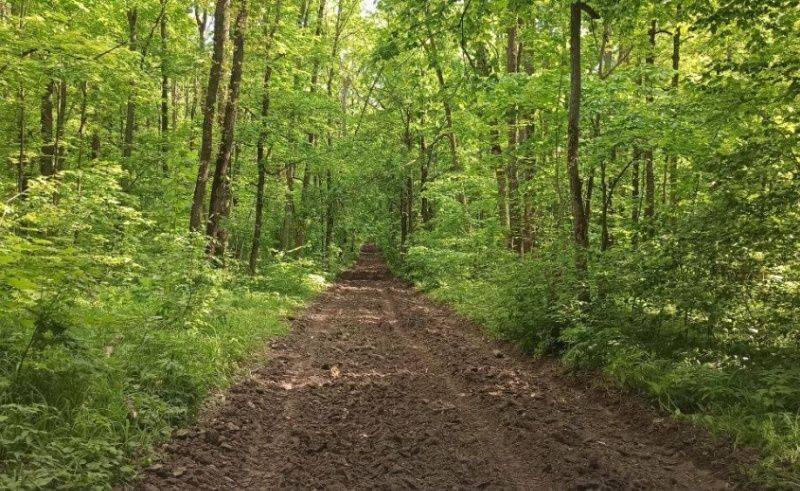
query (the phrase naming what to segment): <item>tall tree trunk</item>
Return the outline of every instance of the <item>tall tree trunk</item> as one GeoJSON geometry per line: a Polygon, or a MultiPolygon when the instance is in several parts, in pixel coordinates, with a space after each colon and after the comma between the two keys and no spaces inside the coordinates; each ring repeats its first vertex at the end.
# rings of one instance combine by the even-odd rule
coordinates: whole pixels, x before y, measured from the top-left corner
{"type": "Polygon", "coordinates": [[[161,97],[160,114],[161,162],[163,174],[167,174],[169,171],[167,159],[168,147],[169,117],[169,98],[170,94],[168,62],[167,55],[168,44],[167,43],[167,22],[166,15],[162,15],[160,21],[161,51],[161,97]]]}
{"type": "MultiPolygon", "coordinates": [[[[312,181],[314,167],[311,159],[306,159],[302,179],[300,201],[300,217],[296,217],[294,221],[296,226],[295,246],[299,251],[306,241],[306,230],[308,218],[309,199],[309,191],[312,181]]],[[[325,14],[326,0],[319,0],[314,35],[318,43],[321,38],[325,14]]],[[[316,93],[319,81],[320,61],[315,57],[312,66],[310,85],[310,91],[312,94],[316,93]]],[[[318,134],[311,132],[306,135],[309,147],[313,148],[317,145],[318,134]]]]}
{"type": "Polygon", "coordinates": [[[67,103],[68,94],[66,81],[61,80],[58,85],[58,101],[56,121],[54,146],[55,168],[56,173],[64,168],[66,152],[64,144],[65,127],[66,123],[67,103]]]}
{"type": "Polygon", "coordinates": [[[18,122],[18,137],[19,139],[17,169],[17,192],[22,196],[27,190],[28,186],[28,182],[26,170],[27,161],[26,156],[27,117],[26,112],[25,94],[24,89],[20,88],[18,92],[19,111],[18,122]]]}
{"type": "Polygon", "coordinates": [[[420,175],[420,191],[421,199],[420,210],[423,224],[428,225],[433,217],[432,207],[425,193],[426,192],[430,169],[430,155],[424,134],[420,134],[419,141],[420,175]]]}
{"type": "MultiPolygon", "coordinates": [[[[123,145],[123,158],[127,160],[131,157],[132,153],[133,144],[136,119],[136,104],[135,97],[136,85],[134,81],[131,81],[130,86],[131,93],[130,93],[126,107],[126,114],[123,145]]],[[[128,25],[129,29],[129,49],[133,52],[137,51],[138,39],[138,9],[134,8],[127,12],[128,25]]]]}
{"type": "Polygon", "coordinates": [[[631,199],[632,203],[631,215],[633,230],[632,241],[632,245],[634,249],[638,247],[639,233],[639,227],[641,204],[641,181],[640,177],[641,171],[641,166],[640,166],[642,154],[641,150],[635,146],[632,151],[632,167],[631,186],[632,184],[631,199]]]}
{"type": "MultiPolygon", "coordinates": [[[[326,267],[330,266],[331,247],[333,240],[335,221],[335,209],[334,182],[332,170],[329,165],[325,172],[326,192],[326,207],[324,217],[324,235],[323,254],[326,267]]],[[[331,53],[331,64],[328,71],[327,88],[327,94],[330,99],[333,95],[334,64],[339,58],[340,43],[346,21],[343,8],[344,2],[338,1],[334,36],[331,53]]],[[[344,116],[347,112],[347,102],[348,82],[345,77],[342,86],[340,99],[341,103],[341,112],[344,116]]],[[[342,118],[342,124],[341,135],[344,136],[345,130],[346,118],[342,118]]],[[[332,138],[329,131],[328,136],[328,147],[332,146],[332,138]]],[[[341,60],[338,67],[342,68],[341,60]]]]}
{"type": "Polygon", "coordinates": [[[294,185],[296,174],[296,162],[289,162],[284,169],[285,185],[285,201],[284,218],[281,230],[281,246],[284,251],[289,251],[292,247],[293,242],[295,235],[295,221],[296,211],[294,185]]]}
{"type": "Polygon", "coordinates": [[[579,170],[580,117],[582,82],[581,51],[581,13],[585,5],[580,2],[573,2],[571,6],[570,35],[571,68],[570,91],[568,122],[568,173],[570,184],[574,240],[576,248],[575,259],[576,272],[578,277],[578,299],[584,302],[589,302],[587,250],[588,246],[588,223],[583,202],[582,183],[579,170]]]}
{"type": "Polygon", "coordinates": [[[498,195],[498,199],[497,203],[498,209],[498,216],[503,231],[506,236],[510,234],[509,213],[507,186],[507,174],[502,162],[502,148],[500,142],[499,130],[493,129],[491,135],[492,141],[491,152],[494,159],[495,173],[495,177],[498,195]]]}
{"type": "Polygon", "coordinates": [[[40,159],[40,173],[44,176],[52,176],[55,172],[55,155],[54,132],[53,102],[52,98],[56,91],[56,82],[50,80],[41,99],[40,112],[41,129],[42,143],[40,159]]]}
{"type": "Polygon", "coordinates": [[[224,259],[227,243],[227,232],[222,223],[228,216],[230,211],[230,178],[229,174],[232,150],[234,146],[234,136],[242,77],[248,12],[248,0],[241,0],[239,9],[234,28],[233,44],[234,48],[230,79],[221,140],[212,185],[207,232],[209,239],[208,253],[224,259]]]}
{"type": "Polygon", "coordinates": [[[249,259],[249,270],[251,275],[256,275],[262,237],[266,176],[266,163],[271,153],[271,146],[269,151],[265,151],[268,134],[266,126],[271,104],[270,89],[273,70],[271,56],[272,48],[275,36],[280,24],[282,4],[282,0],[278,0],[275,4],[275,17],[267,36],[264,77],[262,86],[263,90],[261,109],[261,127],[257,144],[257,162],[258,176],[256,196],[254,230],[249,259]]]}
{"type": "MultiPolygon", "coordinates": [[[[608,219],[611,198],[609,191],[606,172],[607,164],[605,159],[602,159],[600,163],[601,181],[602,205],[600,222],[601,226],[601,239],[600,250],[604,252],[610,248],[611,240],[609,228],[608,219]]],[[[616,159],[612,158],[612,162],[616,159]]]]}
{"type": "MultiPolygon", "coordinates": [[[[403,168],[403,172],[402,185],[400,195],[401,243],[401,249],[405,251],[407,240],[411,232],[411,216],[413,196],[413,183],[409,185],[411,181],[411,170],[403,168]]],[[[409,155],[413,154],[414,146],[413,137],[411,131],[411,122],[413,115],[410,109],[405,117],[404,115],[404,124],[403,142],[409,155]]]]}
{"type": "MultiPolygon", "coordinates": [[[[642,155],[645,165],[645,205],[644,214],[646,222],[647,234],[651,233],[654,226],[653,220],[655,213],[655,187],[654,154],[652,145],[648,143],[642,155]]],[[[652,106],[653,98],[652,74],[654,70],[655,56],[655,47],[657,31],[657,21],[653,18],[649,32],[649,50],[645,60],[647,66],[648,82],[645,87],[646,93],[646,101],[648,106],[652,106]]]]}
{"type": "MultiPolygon", "coordinates": [[[[673,97],[677,97],[679,92],[680,80],[680,67],[681,35],[681,27],[677,24],[674,29],[673,38],[673,42],[672,65],[673,73],[671,84],[673,93],[673,97]]],[[[668,164],[669,184],[669,203],[670,209],[674,211],[675,206],[678,204],[677,181],[677,159],[674,155],[669,158],[668,164]]],[[[677,13],[680,15],[680,6],[677,13]]]]}
{"type": "Polygon", "coordinates": [[[190,230],[196,232],[202,230],[204,219],[204,208],[207,182],[209,177],[209,169],[213,148],[213,132],[214,128],[216,103],[222,74],[227,33],[226,27],[228,23],[227,18],[229,14],[229,0],[217,0],[214,17],[214,45],[211,65],[203,108],[202,138],[198,172],[195,185],[190,221],[190,230]]]}
{"type": "MultiPolygon", "coordinates": [[[[506,169],[508,213],[509,230],[508,243],[509,248],[517,252],[521,251],[521,204],[519,192],[519,181],[516,151],[519,138],[519,131],[517,125],[517,107],[510,107],[507,112],[508,136],[508,144],[507,153],[508,161],[506,169]]],[[[506,70],[509,75],[517,74],[518,67],[517,19],[513,19],[511,24],[507,29],[506,70]]]]}

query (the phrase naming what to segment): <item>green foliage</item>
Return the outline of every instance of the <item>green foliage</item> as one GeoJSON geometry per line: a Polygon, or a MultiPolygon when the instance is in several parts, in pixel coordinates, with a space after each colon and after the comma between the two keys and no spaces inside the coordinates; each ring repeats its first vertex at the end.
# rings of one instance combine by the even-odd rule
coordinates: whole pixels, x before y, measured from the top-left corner
{"type": "Polygon", "coordinates": [[[25,198],[9,205],[2,218],[0,285],[4,304],[0,324],[0,488],[78,488],[103,487],[135,475],[137,465],[146,459],[151,444],[168,436],[173,428],[189,422],[209,392],[225,386],[237,369],[268,338],[287,331],[283,318],[326,285],[326,278],[315,273],[320,266],[312,261],[269,263],[256,278],[212,268],[204,256],[202,238],[175,234],[158,228],[139,211],[136,199],[120,189],[124,174],[115,166],[99,165],[85,171],[63,171],[56,180],[33,180],[25,198]]]}

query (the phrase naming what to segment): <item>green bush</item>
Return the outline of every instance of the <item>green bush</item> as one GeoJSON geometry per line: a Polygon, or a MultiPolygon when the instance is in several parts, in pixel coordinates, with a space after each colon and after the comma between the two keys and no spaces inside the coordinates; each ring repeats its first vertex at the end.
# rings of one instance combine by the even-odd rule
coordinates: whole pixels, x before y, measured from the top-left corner
{"type": "Polygon", "coordinates": [[[118,187],[119,170],[63,173],[60,183],[35,181],[26,199],[0,218],[0,293],[0,459],[0,488],[104,488],[133,476],[154,442],[166,438],[174,427],[188,423],[211,391],[225,386],[239,367],[270,337],[286,333],[284,318],[327,285],[319,264],[309,261],[274,262],[264,265],[261,275],[252,278],[238,271],[213,269],[203,254],[203,239],[156,229],[134,207],[136,203],[118,187]]]}

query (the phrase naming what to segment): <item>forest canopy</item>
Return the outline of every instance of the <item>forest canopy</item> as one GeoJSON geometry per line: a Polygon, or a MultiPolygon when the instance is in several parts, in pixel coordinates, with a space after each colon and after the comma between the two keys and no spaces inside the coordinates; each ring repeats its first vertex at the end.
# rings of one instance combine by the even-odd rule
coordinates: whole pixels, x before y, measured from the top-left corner
{"type": "Polygon", "coordinates": [[[800,42],[800,6],[797,1],[669,0],[665,1],[463,0],[0,0],[0,487],[84,487],[130,479],[152,444],[191,419],[210,390],[223,386],[265,339],[286,329],[281,319],[325,287],[368,240],[381,246],[395,273],[536,356],[560,356],[570,368],[644,394],[660,407],[758,448],[763,458],[752,477],[775,486],[800,486],[800,42]]]}

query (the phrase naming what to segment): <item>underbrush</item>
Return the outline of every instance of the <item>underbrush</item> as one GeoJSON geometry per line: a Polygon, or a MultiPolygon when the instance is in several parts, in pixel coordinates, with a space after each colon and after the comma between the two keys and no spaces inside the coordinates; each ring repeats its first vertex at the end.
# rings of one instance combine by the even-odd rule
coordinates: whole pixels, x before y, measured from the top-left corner
{"type": "MultiPolygon", "coordinates": [[[[234,280],[222,272],[207,272],[212,285],[195,292],[192,302],[203,306],[202,312],[184,315],[164,312],[164,299],[153,290],[128,292],[112,288],[100,293],[98,297],[57,314],[64,331],[60,335],[46,332],[35,336],[30,329],[21,331],[5,318],[0,326],[0,381],[4,382],[0,410],[0,457],[3,466],[0,488],[87,487],[107,485],[134,476],[137,461],[145,457],[153,442],[166,438],[174,428],[190,421],[209,392],[225,386],[239,367],[271,337],[285,333],[288,327],[283,318],[324,286],[324,279],[313,274],[312,264],[272,264],[264,276],[249,280],[234,280]],[[24,350],[33,339],[31,349],[24,350]]],[[[37,326],[46,321],[40,315],[32,319],[37,326]]]]}
{"type": "MultiPolygon", "coordinates": [[[[473,237],[443,242],[424,237],[393,263],[394,271],[410,280],[435,299],[446,302],[499,337],[514,341],[531,354],[558,354],[569,367],[602,373],[607,381],[639,393],[676,416],[733,438],[736,443],[760,448],[762,458],[758,467],[743,470],[756,482],[775,487],[800,487],[800,353],[795,336],[797,326],[760,324],[758,329],[730,314],[711,325],[698,309],[688,312],[673,307],[676,303],[695,299],[669,298],[674,290],[638,285],[624,272],[632,269],[626,263],[621,272],[596,260],[593,264],[593,304],[586,308],[575,301],[574,278],[567,241],[546,244],[523,260],[499,247],[486,246],[486,239],[473,237]]],[[[634,271],[635,275],[646,277],[646,272],[634,271]]]]}
{"type": "Polygon", "coordinates": [[[168,437],[174,428],[189,423],[211,391],[225,387],[239,368],[253,357],[268,338],[287,332],[285,317],[327,286],[320,264],[310,261],[275,261],[262,265],[260,276],[250,277],[234,263],[226,270],[212,267],[203,254],[203,238],[160,231],[139,213],[134,198],[120,191],[118,175],[101,170],[83,173],[64,173],[61,183],[33,182],[27,201],[0,212],[0,447],[0,489],[67,488],[72,489],[105,488],[133,477],[147,460],[153,444],[168,437]]]}

